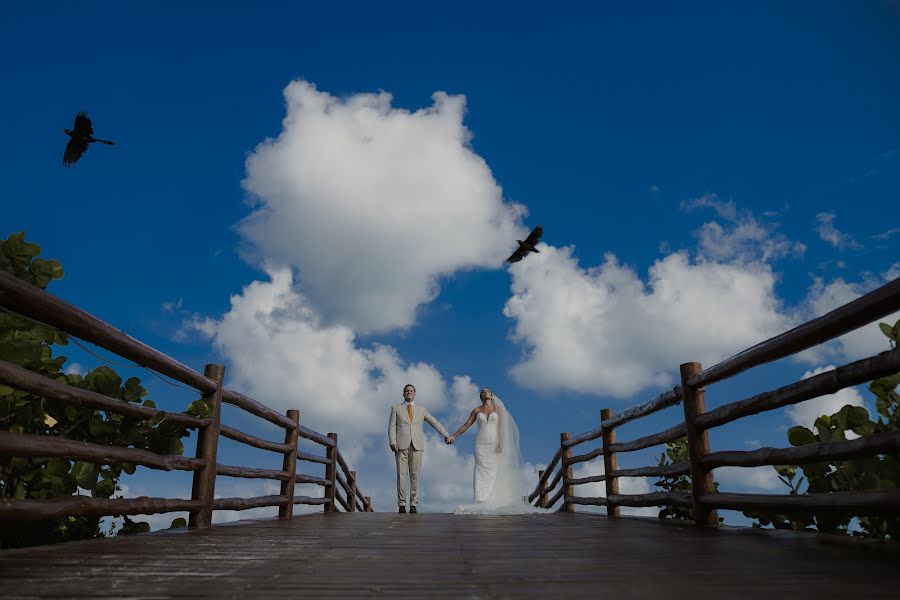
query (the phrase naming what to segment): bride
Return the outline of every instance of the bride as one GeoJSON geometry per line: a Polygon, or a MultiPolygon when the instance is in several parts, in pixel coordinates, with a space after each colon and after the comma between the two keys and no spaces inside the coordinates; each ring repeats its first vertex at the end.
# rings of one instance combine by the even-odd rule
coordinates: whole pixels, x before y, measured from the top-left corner
{"type": "Polygon", "coordinates": [[[490,389],[486,387],[479,393],[482,405],[473,409],[465,423],[450,437],[451,443],[474,423],[478,423],[474,454],[475,458],[473,483],[474,503],[460,506],[453,512],[457,514],[506,514],[548,512],[547,510],[530,506],[525,496],[521,456],[519,450],[518,430],[514,420],[500,400],[494,397],[490,389]]]}

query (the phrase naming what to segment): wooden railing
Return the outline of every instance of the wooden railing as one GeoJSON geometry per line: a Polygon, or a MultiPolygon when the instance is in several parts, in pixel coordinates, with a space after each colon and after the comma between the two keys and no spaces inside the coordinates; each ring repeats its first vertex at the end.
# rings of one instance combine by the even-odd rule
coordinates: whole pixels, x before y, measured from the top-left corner
{"type": "MultiPolygon", "coordinates": [[[[202,375],[172,358],[132,338],[95,317],[7,273],[0,270],[0,307],[94,344],[197,390],[213,409],[208,418],[165,411],[164,420],[199,431],[195,457],[158,454],[144,450],[74,441],[63,437],[0,431],[0,455],[78,460],[102,464],[126,462],[155,469],[193,471],[191,499],[149,498],[113,499],[73,496],[42,500],[0,499],[0,520],[40,520],[85,515],[101,516],[146,514],[188,511],[190,527],[206,527],[211,524],[213,511],[278,506],[280,518],[292,518],[294,504],[323,505],[326,512],[334,512],[338,503],[347,511],[372,511],[371,498],[358,491],[356,472],[350,470],[339,451],[335,432],[323,435],[300,424],[299,410],[288,410],[285,416],[258,402],[224,387],[224,366],[209,363],[202,375]],[[220,436],[260,449],[284,455],[281,471],[218,464],[217,454],[220,436]],[[262,439],[220,423],[223,401],[266,420],[285,430],[283,443],[262,439]],[[215,498],[216,476],[279,480],[280,494],[248,498],[215,498]],[[324,497],[295,496],[295,483],[310,483],[325,487],[324,497]],[[297,472],[297,461],[325,464],[325,478],[297,472]],[[324,456],[298,451],[298,440],[301,436],[326,448],[324,456]],[[335,490],[339,482],[347,493],[343,497],[335,490]]],[[[116,400],[92,391],[72,387],[0,360],[0,383],[73,406],[84,406],[139,419],[152,420],[164,411],[116,400]]]]}
{"type": "Polygon", "coordinates": [[[692,507],[698,527],[715,527],[718,523],[716,508],[810,513],[834,511],[861,514],[890,514],[900,512],[900,489],[785,495],[716,492],[712,469],[725,466],[800,465],[828,460],[857,458],[900,451],[900,432],[877,433],[853,440],[811,444],[792,448],[763,448],[751,451],[710,451],[708,431],[737,419],[797,403],[900,372],[900,347],[745,399],[732,402],[707,412],[705,406],[705,387],[752,368],[811,348],[900,310],[900,278],[829,313],[757,345],[705,370],[696,361],[680,365],[681,384],[645,403],[614,415],[612,409],[602,409],[599,427],[578,435],[561,434],[560,447],[545,470],[539,472],[537,486],[527,499],[536,505],[550,509],[561,500],[560,511],[573,512],[576,505],[606,506],[609,517],[619,517],[619,507],[670,506],[692,507]],[[688,462],[619,470],[616,454],[644,449],[687,436],[688,462]],[[684,411],[678,422],[663,431],[626,442],[616,441],[616,429],[624,424],[681,403],[684,411]],[[619,477],[658,477],[691,475],[692,493],[658,492],[639,494],[619,494],[619,477]],[[605,474],[573,479],[572,465],[603,457],[605,474]],[[574,486],[593,482],[605,482],[605,497],[583,497],[574,495],[574,486]],[[575,446],[600,438],[601,447],[573,456],[575,446]],[[551,481],[550,475],[559,464],[559,469],[551,481]],[[557,484],[562,486],[550,497],[557,484]]]}

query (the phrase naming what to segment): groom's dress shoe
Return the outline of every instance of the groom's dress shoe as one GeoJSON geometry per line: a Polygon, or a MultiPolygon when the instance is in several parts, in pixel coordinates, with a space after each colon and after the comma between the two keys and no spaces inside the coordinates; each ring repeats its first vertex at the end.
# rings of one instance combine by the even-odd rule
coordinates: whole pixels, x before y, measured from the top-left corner
{"type": "Polygon", "coordinates": [[[404,506],[400,506],[398,512],[401,513],[406,513],[406,507],[404,506]]]}
{"type": "Polygon", "coordinates": [[[410,507],[410,513],[417,513],[417,507],[414,505],[410,507]]]}

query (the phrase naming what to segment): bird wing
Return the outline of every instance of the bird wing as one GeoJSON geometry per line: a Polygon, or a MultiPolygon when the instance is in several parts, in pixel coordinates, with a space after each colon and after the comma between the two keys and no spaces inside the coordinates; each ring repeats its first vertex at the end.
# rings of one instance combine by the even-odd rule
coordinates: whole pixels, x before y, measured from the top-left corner
{"type": "Polygon", "coordinates": [[[541,225],[537,225],[531,232],[526,239],[526,243],[531,245],[535,245],[543,234],[543,229],[541,225]]]}
{"type": "Polygon", "coordinates": [[[524,251],[521,245],[508,257],[506,262],[513,263],[520,261],[526,255],[526,251],[524,251]]]}
{"type": "Polygon", "coordinates": [[[74,133],[81,136],[92,135],[93,133],[92,123],[85,111],[81,111],[76,115],[74,123],[74,133]]]}
{"type": "Polygon", "coordinates": [[[73,137],[68,143],[64,152],[63,165],[66,166],[70,166],[79,160],[88,147],[88,143],[82,139],[75,138],[73,137]]]}

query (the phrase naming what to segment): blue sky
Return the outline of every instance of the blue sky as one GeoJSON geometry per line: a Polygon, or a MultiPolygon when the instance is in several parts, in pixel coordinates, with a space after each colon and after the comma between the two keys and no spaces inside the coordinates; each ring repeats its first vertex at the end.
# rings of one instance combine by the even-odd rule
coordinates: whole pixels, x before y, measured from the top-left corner
{"type": "MultiPolygon", "coordinates": [[[[536,466],[551,456],[560,432],[593,429],[602,406],[621,410],[671,387],[680,361],[719,359],[851,299],[898,274],[900,235],[894,214],[900,183],[900,9],[896,2],[772,2],[727,8],[719,3],[614,5],[457,3],[453,6],[271,3],[253,8],[230,3],[130,7],[112,3],[21,5],[8,8],[2,40],[6,142],[0,150],[4,170],[3,235],[23,229],[67,270],[51,291],[193,367],[223,361],[234,384],[279,409],[300,408],[309,427],[340,432],[379,508],[390,508],[393,476],[383,432],[389,408],[407,379],[415,379],[421,400],[452,430],[477,400],[470,387],[488,385],[504,400],[519,422],[524,459],[536,466]],[[116,147],[93,147],[74,168],[61,167],[65,128],[82,108],[93,117],[96,135],[116,140],[116,147]],[[516,237],[541,222],[547,249],[509,270],[501,265],[516,237]]],[[[887,348],[875,331],[748,374],[709,390],[710,407],[799,379],[806,373],[887,348]]],[[[424,505],[439,511],[468,500],[472,434],[427,454],[424,505]]],[[[786,445],[785,429],[799,419],[778,411],[713,433],[714,449],[786,445]]],[[[183,494],[177,475],[141,471],[129,489],[153,495],[183,494]]],[[[676,422],[680,408],[621,430],[625,440],[676,422]]],[[[188,396],[144,375],[157,403],[177,410],[188,396]]],[[[274,458],[226,445],[223,462],[265,465],[274,458]]],[[[269,426],[234,415],[233,424],[271,436],[269,426]]],[[[657,451],[619,458],[624,466],[648,465],[657,451]]],[[[90,367],[97,361],[67,348],[71,360],[90,367]]],[[[837,399],[871,403],[864,389],[837,399]]],[[[747,480],[732,477],[728,490],[752,489],[747,480]]]]}

